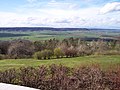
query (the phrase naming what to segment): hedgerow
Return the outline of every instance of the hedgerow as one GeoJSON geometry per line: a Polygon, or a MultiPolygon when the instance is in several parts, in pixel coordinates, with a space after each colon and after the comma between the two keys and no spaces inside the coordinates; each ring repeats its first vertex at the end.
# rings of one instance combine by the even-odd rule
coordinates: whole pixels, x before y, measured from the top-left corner
{"type": "Polygon", "coordinates": [[[0,71],[0,82],[5,83],[15,84],[19,85],[26,86],[34,88],[37,88],[41,90],[120,90],[120,66],[115,69],[111,70],[103,70],[98,66],[100,65],[88,66],[82,66],[78,68],[73,69],[62,65],[52,65],[48,67],[44,66],[40,66],[36,68],[30,67],[23,67],[17,70],[13,69],[8,70],[4,71],[0,71]]]}

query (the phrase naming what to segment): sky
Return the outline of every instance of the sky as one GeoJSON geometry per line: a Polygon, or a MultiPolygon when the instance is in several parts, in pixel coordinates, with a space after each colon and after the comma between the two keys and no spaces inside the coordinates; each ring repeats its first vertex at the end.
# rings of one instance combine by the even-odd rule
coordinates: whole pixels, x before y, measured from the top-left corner
{"type": "Polygon", "coordinates": [[[78,28],[113,28],[120,29],[120,0],[0,0],[0,27],[58,27],[63,28],[67,27],[78,28]]]}

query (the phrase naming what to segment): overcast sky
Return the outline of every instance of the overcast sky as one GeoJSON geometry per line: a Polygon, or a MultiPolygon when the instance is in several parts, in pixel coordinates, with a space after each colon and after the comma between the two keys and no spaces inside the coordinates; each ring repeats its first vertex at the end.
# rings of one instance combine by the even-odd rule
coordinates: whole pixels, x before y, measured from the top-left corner
{"type": "Polygon", "coordinates": [[[82,27],[97,28],[120,28],[120,0],[0,0],[0,27],[36,27],[46,27],[44,26],[51,27],[77,27],[84,28],[82,27]]]}

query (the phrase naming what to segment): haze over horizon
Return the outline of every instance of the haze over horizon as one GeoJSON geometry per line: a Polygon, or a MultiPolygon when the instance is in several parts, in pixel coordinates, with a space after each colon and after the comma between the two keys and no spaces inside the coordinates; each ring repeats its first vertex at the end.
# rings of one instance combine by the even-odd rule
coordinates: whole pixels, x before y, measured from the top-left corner
{"type": "Polygon", "coordinates": [[[62,28],[66,27],[83,28],[113,28],[120,29],[120,0],[0,0],[0,27],[58,27],[62,28]]]}

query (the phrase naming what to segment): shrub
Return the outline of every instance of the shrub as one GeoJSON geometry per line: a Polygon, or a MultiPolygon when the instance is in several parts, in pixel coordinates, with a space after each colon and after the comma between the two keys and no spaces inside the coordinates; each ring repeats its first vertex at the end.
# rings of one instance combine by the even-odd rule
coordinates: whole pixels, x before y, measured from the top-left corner
{"type": "Polygon", "coordinates": [[[120,55],[120,51],[114,50],[110,50],[103,53],[105,55],[120,55]]]}
{"type": "Polygon", "coordinates": [[[49,59],[53,56],[53,52],[50,50],[46,50],[47,56],[48,60],[49,59]]]}
{"type": "Polygon", "coordinates": [[[63,46],[61,47],[63,52],[66,57],[73,57],[77,56],[77,52],[78,50],[73,46],[67,47],[69,46],[63,46]]]}
{"type": "Polygon", "coordinates": [[[68,48],[68,53],[70,57],[74,57],[77,56],[77,52],[78,52],[76,48],[72,46],[68,48]]]}
{"type": "Polygon", "coordinates": [[[95,66],[91,67],[85,67],[83,66],[81,67],[76,70],[75,71],[73,74],[73,75],[76,80],[76,84],[75,87],[76,85],[76,90],[78,89],[81,90],[105,90],[105,88],[103,82],[103,78],[104,80],[103,75],[103,71],[98,67],[93,67],[95,66]]]}
{"type": "Polygon", "coordinates": [[[64,55],[64,54],[60,48],[55,48],[54,50],[54,54],[57,58],[65,56],[64,55]]]}
{"type": "Polygon", "coordinates": [[[1,82],[5,83],[16,84],[30,87],[37,88],[41,90],[120,90],[120,67],[119,65],[117,69],[105,71],[101,69],[100,69],[99,65],[89,66],[83,66],[79,68],[73,69],[60,65],[52,65],[48,67],[42,66],[35,68],[31,67],[27,67],[21,68],[17,70],[13,69],[8,70],[1,72],[0,70],[0,84],[1,82]]]}
{"type": "Polygon", "coordinates": [[[45,49],[45,44],[41,41],[35,41],[34,44],[35,50],[36,52],[41,51],[45,49]]]}
{"type": "Polygon", "coordinates": [[[10,45],[10,41],[0,41],[0,54],[4,54],[7,55],[8,49],[10,45]]]}
{"type": "Polygon", "coordinates": [[[49,59],[53,56],[53,52],[50,50],[44,49],[46,50],[41,51],[42,57],[45,59],[49,59]]]}
{"type": "Polygon", "coordinates": [[[92,53],[90,47],[89,46],[85,44],[82,44],[78,46],[77,51],[78,49],[78,54],[79,56],[90,55],[92,53]]]}
{"type": "MultiPolygon", "coordinates": [[[[71,72],[70,73],[70,68],[66,67],[62,65],[52,65],[49,67],[50,71],[50,77],[48,78],[51,78],[47,80],[49,80],[48,85],[48,86],[49,87],[45,89],[48,90],[50,88],[49,90],[66,90],[70,90],[71,84],[70,80],[69,75],[71,72]]],[[[74,90],[73,88],[72,90],[74,90]]]]}
{"type": "Polygon", "coordinates": [[[0,54],[0,60],[1,60],[5,59],[5,55],[0,54]]]}
{"type": "MultiPolygon", "coordinates": [[[[11,69],[7,70],[3,71],[5,72],[0,72],[0,82],[4,83],[15,84],[17,79],[18,79],[17,76],[17,71],[14,69],[11,69]]],[[[17,81],[17,83],[18,83],[18,82],[17,81]]]]}
{"type": "Polygon", "coordinates": [[[39,50],[39,52],[35,52],[33,56],[34,58],[39,60],[42,59],[42,54],[39,50]]]}
{"type": "Polygon", "coordinates": [[[96,47],[97,45],[96,49],[97,47],[96,52],[99,54],[101,54],[107,50],[109,50],[109,48],[107,42],[106,42],[102,40],[99,40],[95,43],[97,43],[96,47]]]}
{"type": "Polygon", "coordinates": [[[116,50],[120,51],[120,40],[116,42],[115,46],[115,50],[116,50]]]}
{"type": "Polygon", "coordinates": [[[24,68],[20,68],[19,78],[20,84],[26,86],[36,88],[43,90],[46,90],[43,88],[47,87],[44,85],[46,85],[45,81],[47,76],[47,72],[48,72],[47,68],[43,66],[36,68],[28,67],[24,68]]]}

